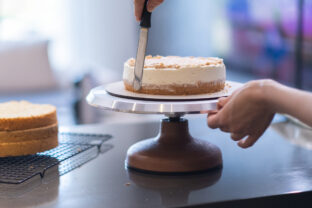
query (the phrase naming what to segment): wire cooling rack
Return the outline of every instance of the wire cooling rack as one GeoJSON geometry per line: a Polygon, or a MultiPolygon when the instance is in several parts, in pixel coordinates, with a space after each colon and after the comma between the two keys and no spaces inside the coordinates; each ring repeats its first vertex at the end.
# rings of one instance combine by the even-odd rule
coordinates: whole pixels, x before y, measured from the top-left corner
{"type": "Polygon", "coordinates": [[[0,183],[16,184],[20,184],[33,177],[39,175],[42,179],[47,171],[48,170],[57,167],[59,175],[62,175],[80,166],[96,157],[101,153],[103,153],[111,149],[114,146],[103,143],[113,137],[111,135],[101,134],[91,134],[69,133],[59,133],[59,146],[53,149],[33,155],[13,157],[0,158],[0,183]]]}

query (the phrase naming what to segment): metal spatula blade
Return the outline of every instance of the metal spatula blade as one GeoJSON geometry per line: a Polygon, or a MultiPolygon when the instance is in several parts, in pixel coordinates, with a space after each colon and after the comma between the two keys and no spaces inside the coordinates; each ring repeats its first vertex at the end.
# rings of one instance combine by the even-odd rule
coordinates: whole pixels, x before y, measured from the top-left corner
{"type": "Polygon", "coordinates": [[[140,24],[141,27],[140,32],[140,37],[139,39],[137,52],[135,65],[134,72],[134,77],[133,82],[132,84],[135,91],[137,91],[141,89],[143,73],[145,57],[147,44],[148,36],[148,31],[151,26],[151,13],[147,11],[147,0],[145,0],[142,16],[140,24]]]}
{"type": "Polygon", "coordinates": [[[147,43],[148,37],[148,29],[142,27],[140,31],[140,37],[137,52],[135,65],[134,72],[133,88],[137,91],[140,90],[142,82],[143,73],[144,65],[146,50],[147,43]]]}

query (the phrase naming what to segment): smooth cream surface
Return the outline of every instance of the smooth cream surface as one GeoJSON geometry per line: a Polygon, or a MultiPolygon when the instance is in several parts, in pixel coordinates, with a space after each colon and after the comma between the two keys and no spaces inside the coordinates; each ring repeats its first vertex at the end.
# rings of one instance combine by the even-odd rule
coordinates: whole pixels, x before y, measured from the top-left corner
{"type": "MultiPolygon", "coordinates": [[[[150,56],[146,58],[144,68],[142,81],[142,85],[167,85],[176,84],[180,85],[189,84],[196,84],[199,82],[207,83],[205,82],[225,81],[226,77],[226,69],[222,59],[218,58],[188,57],[150,57],[150,56]]],[[[127,60],[124,65],[123,80],[129,83],[132,83],[134,76],[134,58],[127,60]]]]}

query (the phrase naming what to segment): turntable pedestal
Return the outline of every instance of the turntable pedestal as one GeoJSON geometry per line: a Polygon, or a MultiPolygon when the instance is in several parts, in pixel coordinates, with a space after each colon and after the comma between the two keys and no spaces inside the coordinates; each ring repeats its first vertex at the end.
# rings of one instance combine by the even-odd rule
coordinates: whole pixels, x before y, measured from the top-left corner
{"type": "Polygon", "coordinates": [[[148,172],[163,173],[177,173],[200,172],[215,168],[222,166],[222,157],[220,149],[216,146],[204,140],[196,139],[191,136],[188,129],[188,120],[177,117],[172,117],[174,118],[163,119],[161,123],[161,129],[159,134],[156,138],[152,138],[141,141],[133,145],[128,149],[126,161],[126,166],[131,169],[148,172]]]}
{"type": "Polygon", "coordinates": [[[219,92],[198,95],[182,96],[159,96],[130,92],[125,89],[122,80],[105,86],[100,86],[91,90],[86,99],[90,105],[108,110],[120,112],[142,114],[161,114],[170,118],[162,120],[160,133],[156,138],[152,138],[141,141],[131,146],[127,152],[126,165],[128,168],[146,172],[159,173],[178,173],[201,172],[222,166],[222,157],[220,149],[207,141],[193,138],[189,133],[187,120],[179,118],[186,114],[204,114],[217,109],[218,98],[231,95],[234,91],[242,86],[240,83],[228,81],[226,83],[225,89],[219,92]]]}

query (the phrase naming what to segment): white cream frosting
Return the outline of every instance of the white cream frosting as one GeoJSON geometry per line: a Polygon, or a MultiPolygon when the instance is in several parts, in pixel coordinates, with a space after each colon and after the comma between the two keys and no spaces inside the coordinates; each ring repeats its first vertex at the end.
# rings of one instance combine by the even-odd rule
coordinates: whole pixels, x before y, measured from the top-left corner
{"type": "MultiPolygon", "coordinates": [[[[165,57],[157,56],[155,57],[147,56],[145,60],[142,82],[142,86],[147,85],[169,85],[173,84],[182,85],[188,84],[195,85],[199,82],[205,83],[210,82],[221,81],[225,81],[226,77],[226,69],[222,59],[218,58],[189,57],[181,57],[171,56],[165,57]]],[[[133,83],[134,73],[134,68],[135,60],[131,57],[124,65],[123,80],[129,83],[133,83]]]]}

